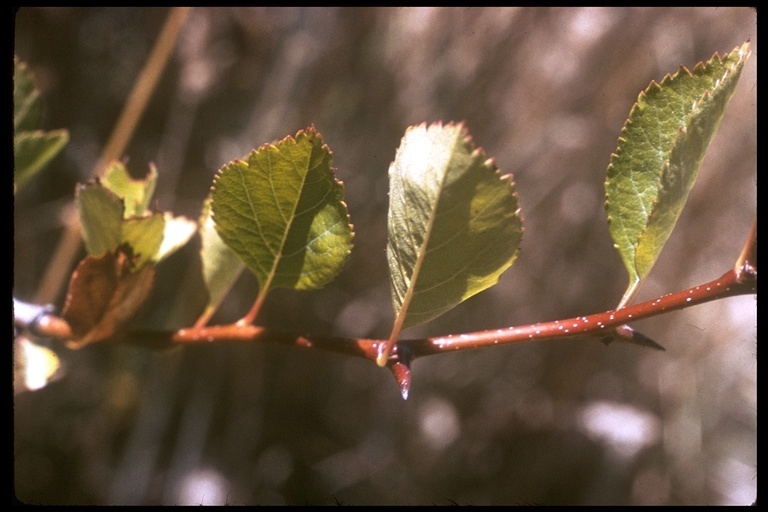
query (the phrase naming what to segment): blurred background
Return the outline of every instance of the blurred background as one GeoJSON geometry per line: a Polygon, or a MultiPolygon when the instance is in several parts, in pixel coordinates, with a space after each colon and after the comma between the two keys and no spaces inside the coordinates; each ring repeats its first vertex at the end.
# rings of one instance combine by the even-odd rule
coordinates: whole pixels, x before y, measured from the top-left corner
{"type": "MultiPolygon", "coordinates": [[[[217,168],[255,148],[314,124],[332,151],[356,234],[351,258],[337,279],[321,291],[272,291],[258,319],[259,324],[300,333],[387,338],[393,321],[386,262],[387,170],[407,126],[424,122],[461,121],[502,171],[514,173],[525,229],[520,257],[499,283],[428,324],[403,332],[404,337],[460,333],[596,313],[617,306],[628,280],[605,223],[603,183],[611,152],[637,95],[650,81],[751,41],[751,55],[678,224],[637,302],[713,280],[733,266],[756,214],[756,10],[748,8],[700,8],[194,8],[188,15],[169,63],[125,153],[130,172],[142,177],[153,161],[159,170],[156,206],[196,220],[217,168]]],[[[740,296],[632,324],[666,347],[666,352],[593,341],[557,341],[432,356],[415,361],[410,399],[403,401],[390,372],[361,359],[289,347],[240,345],[185,347],[157,353],[134,347],[96,346],[73,352],[49,340],[35,340],[55,351],[62,366],[48,386],[14,393],[14,467],[16,499],[28,504],[351,505],[683,505],[750,504],[756,500],[756,296],[740,296]]],[[[14,298],[35,302],[48,275],[69,275],[77,261],[55,263],[65,225],[72,222],[74,186],[87,180],[170,10],[163,8],[22,8],[15,16],[15,52],[30,65],[43,92],[44,129],[68,128],[71,142],[49,167],[14,198],[14,298]]],[[[161,265],[152,298],[136,326],[173,329],[191,325],[204,305],[196,240],[161,265]]],[[[243,316],[256,296],[256,279],[244,274],[212,322],[231,322],[243,316]]],[[[60,311],[65,291],[61,286],[50,300],[60,311]]]]}

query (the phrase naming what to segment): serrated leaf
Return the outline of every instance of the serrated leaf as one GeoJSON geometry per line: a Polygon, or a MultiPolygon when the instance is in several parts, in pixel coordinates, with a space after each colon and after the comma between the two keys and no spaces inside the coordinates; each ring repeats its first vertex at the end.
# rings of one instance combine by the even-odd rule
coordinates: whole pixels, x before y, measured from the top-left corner
{"type": "Polygon", "coordinates": [[[150,202],[155,191],[157,176],[157,171],[154,165],[150,165],[150,171],[144,179],[133,179],[123,164],[119,162],[113,162],[106,170],[101,181],[102,185],[123,199],[124,203],[124,218],[128,218],[145,215],[148,211],[150,202]]]}
{"type": "Polygon", "coordinates": [[[324,286],[338,274],[349,256],[353,234],[343,196],[343,184],[335,178],[331,165],[331,153],[313,126],[275,144],[268,144],[251,153],[246,160],[236,160],[224,166],[217,174],[211,193],[213,218],[217,232],[227,245],[236,252],[258,279],[260,286],[258,304],[272,288],[315,289],[324,286]]]}
{"type": "Polygon", "coordinates": [[[707,148],[722,118],[725,107],[733,93],[745,61],[749,55],[749,42],[724,57],[715,54],[708,62],[696,64],[692,72],[682,66],[675,75],[667,75],[660,84],[653,82],[639,96],[623,129],[616,152],[612,155],[606,178],[606,205],[610,232],[629,274],[630,283],[620,305],[628,303],[653,266],[678,219],[697,174],[707,148]]]}
{"type": "Polygon", "coordinates": [[[501,275],[516,259],[522,236],[522,224],[511,175],[502,176],[493,161],[487,158],[482,150],[475,148],[463,124],[434,124],[428,127],[423,124],[407,130],[389,170],[390,190],[387,255],[389,264],[392,297],[396,318],[392,336],[379,358],[379,364],[383,365],[401,329],[427,322],[454,307],[461,302],[497,283],[501,275]]]}
{"type": "Polygon", "coordinates": [[[204,202],[199,222],[199,231],[201,238],[201,247],[200,251],[203,270],[204,281],[209,293],[208,303],[198,323],[203,326],[215,312],[223,299],[241,274],[245,267],[243,261],[221,238],[217,233],[210,209],[211,197],[209,196],[204,202]]]}
{"type": "Polygon", "coordinates": [[[118,247],[122,240],[123,202],[121,198],[97,182],[79,186],[76,192],[76,202],[86,249],[89,254],[97,257],[118,247]]]}
{"type": "Polygon", "coordinates": [[[40,130],[20,132],[14,136],[14,181],[17,187],[23,187],[35,174],[41,170],[61,151],[68,141],[68,132],[64,130],[57,130],[46,132],[40,130]]]}

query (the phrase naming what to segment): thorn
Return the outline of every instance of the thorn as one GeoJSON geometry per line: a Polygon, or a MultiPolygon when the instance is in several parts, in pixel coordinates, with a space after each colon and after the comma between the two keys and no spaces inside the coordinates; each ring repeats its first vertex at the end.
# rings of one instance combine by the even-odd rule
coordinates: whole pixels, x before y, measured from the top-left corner
{"type": "Polygon", "coordinates": [[[390,368],[398,384],[402,396],[404,400],[407,400],[411,382],[411,374],[409,366],[402,362],[396,362],[391,364],[390,368]]]}
{"type": "MultiPolygon", "coordinates": [[[[616,328],[614,332],[616,339],[638,345],[662,351],[666,350],[664,347],[648,337],[639,332],[635,331],[630,327],[626,325],[623,325],[616,328]]],[[[605,344],[609,344],[607,340],[605,344]]]]}

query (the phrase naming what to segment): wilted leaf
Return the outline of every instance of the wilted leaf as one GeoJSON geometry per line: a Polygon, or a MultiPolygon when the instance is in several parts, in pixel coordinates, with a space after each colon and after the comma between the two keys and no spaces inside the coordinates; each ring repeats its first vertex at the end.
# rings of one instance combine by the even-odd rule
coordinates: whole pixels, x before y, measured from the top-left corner
{"type": "Polygon", "coordinates": [[[343,184],[335,178],[331,165],[331,153],[313,126],[273,145],[266,145],[252,152],[245,161],[237,160],[226,165],[217,173],[211,193],[213,218],[217,232],[224,242],[240,256],[260,282],[258,304],[272,288],[315,289],[324,286],[339,273],[351,250],[352,231],[343,197],[343,184]]]}
{"type": "Polygon", "coordinates": [[[211,200],[210,195],[204,202],[199,224],[199,230],[201,238],[201,247],[200,251],[203,270],[204,281],[209,292],[209,300],[199,322],[204,325],[214,313],[245,267],[242,259],[231,249],[224,242],[219,236],[215,228],[210,209],[211,200]]]}
{"type": "Polygon", "coordinates": [[[154,277],[154,265],[145,265],[140,271],[134,271],[134,261],[123,250],[106,252],[102,257],[88,256],[81,261],[71,278],[63,314],[64,319],[70,324],[74,337],[67,344],[72,348],[79,348],[90,343],[108,340],[118,334],[135,314],[149,295],[154,277]]]}
{"type": "Polygon", "coordinates": [[[435,318],[468,298],[497,283],[501,274],[515,261],[522,236],[522,223],[514,190],[514,183],[510,175],[502,176],[492,160],[488,159],[481,149],[476,149],[462,124],[434,125],[408,128],[390,168],[390,198],[388,224],[389,233],[387,250],[393,303],[396,315],[395,326],[388,345],[379,358],[379,364],[383,365],[401,329],[420,324],[435,318]]]}
{"type": "Polygon", "coordinates": [[[706,64],[698,63],[692,71],[681,67],[675,75],[667,75],[659,85],[653,82],[638,98],[622,131],[618,147],[607,170],[606,191],[608,221],[611,234],[628,271],[630,283],[620,305],[625,305],[634,295],[642,281],[650,271],[675,225],[697,175],[700,164],[722,117],[724,109],[734,90],[744,63],[749,55],[749,42],[724,57],[715,54],[706,64]]]}

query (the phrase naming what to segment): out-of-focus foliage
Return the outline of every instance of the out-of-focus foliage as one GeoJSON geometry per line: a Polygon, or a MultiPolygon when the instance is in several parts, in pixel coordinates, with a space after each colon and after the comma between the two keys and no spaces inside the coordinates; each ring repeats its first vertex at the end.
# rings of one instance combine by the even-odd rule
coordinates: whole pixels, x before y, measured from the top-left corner
{"type": "Polygon", "coordinates": [[[38,129],[41,116],[41,109],[40,95],[33,76],[25,62],[14,56],[14,181],[15,187],[22,187],[38,172],[44,168],[61,150],[67,142],[69,136],[67,130],[61,130],[43,131],[38,129]]]}
{"type": "MultiPolygon", "coordinates": [[[[175,54],[126,153],[131,175],[143,175],[150,161],[160,170],[155,199],[158,208],[197,219],[216,170],[260,141],[277,140],[313,123],[331,148],[356,233],[354,250],[337,278],[319,291],[274,290],[260,313],[259,322],[284,330],[386,338],[393,318],[386,254],[389,165],[406,126],[441,120],[464,120],[474,139],[515,180],[527,238],[515,265],[493,287],[403,336],[458,333],[575,316],[613,308],[625,289],[626,273],[604,221],[604,170],[631,105],[649,81],[750,40],[751,55],[675,229],[638,296],[638,301],[715,278],[734,263],[755,213],[757,30],[754,9],[718,8],[198,8],[190,12],[175,54]]],[[[668,348],[663,354],[623,344],[556,342],[441,355],[416,361],[411,398],[403,402],[389,373],[365,361],[306,350],[269,346],[190,347],[159,354],[128,347],[106,347],[59,353],[67,373],[41,390],[17,395],[14,406],[14,468],[16,497],[27,503],[64,504],[554,504],[750,504],[756,496],[756,382],[754,297],[719,301],[632,325],[668,348]]],[[[68,222],[75,183],[85,183],[168,12],[159,8],[22,8],[16,16],[16,50],[41,80],[47,115],[43,127],[66,127],[72,134],[55,172],[43,172],[15,195],[14,295],[29,301],[48,267],[64,222],[68,222]]],[[[154,292],[138,319],[147,327],[183,327],[194,322],[208,301],[196,239],[159,264],[154,292]]],[[[251,305],[256,279],[244,272],[211,321],[234,321],[251,305]]]]}

